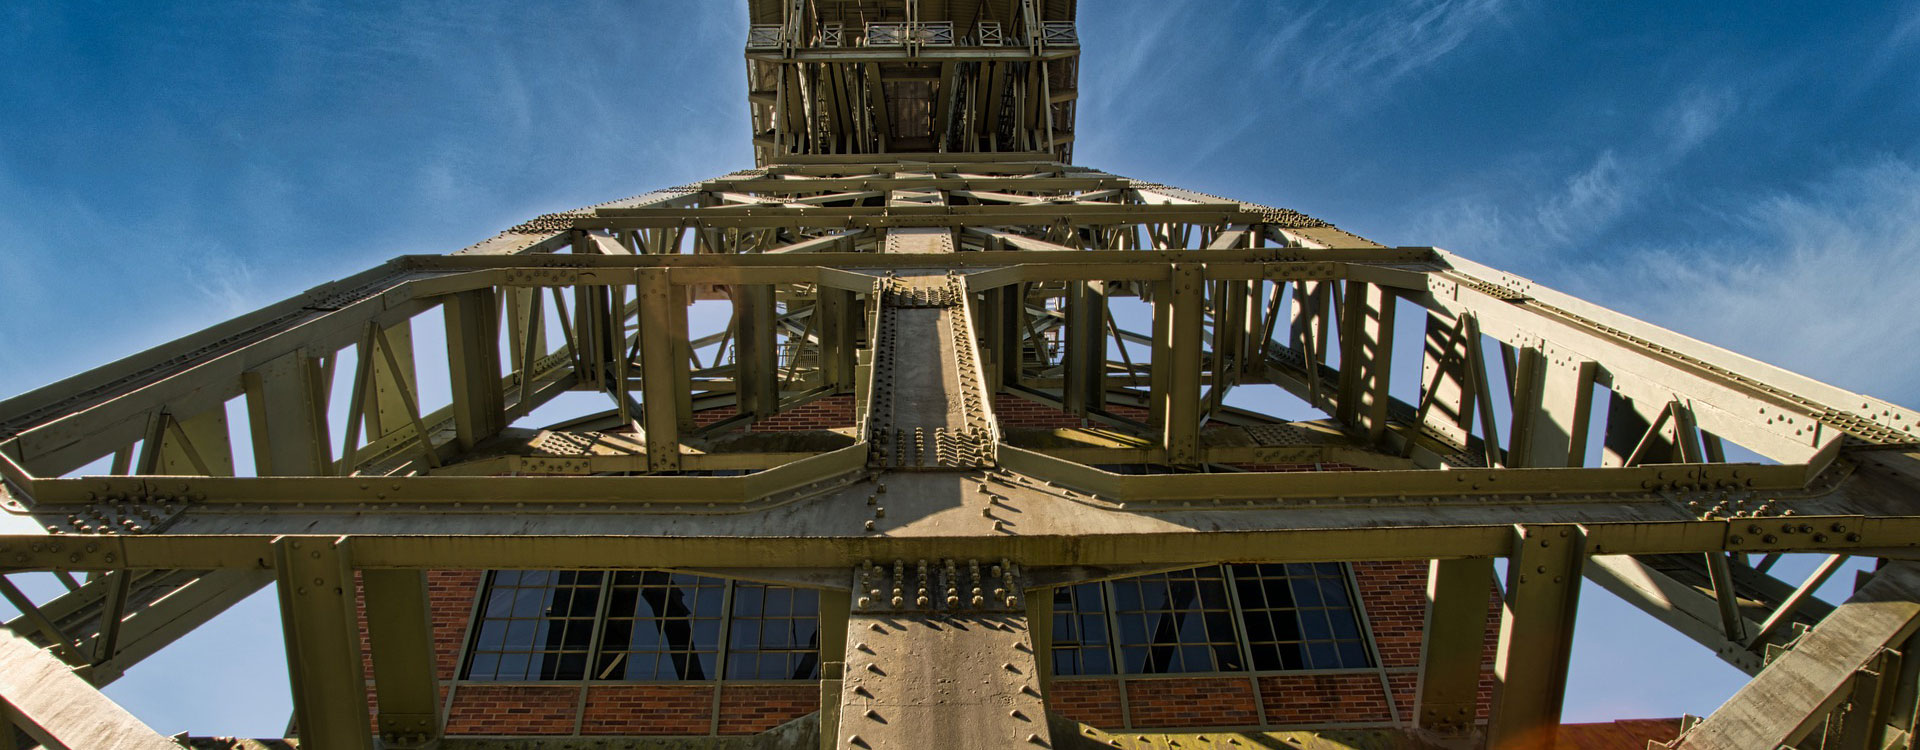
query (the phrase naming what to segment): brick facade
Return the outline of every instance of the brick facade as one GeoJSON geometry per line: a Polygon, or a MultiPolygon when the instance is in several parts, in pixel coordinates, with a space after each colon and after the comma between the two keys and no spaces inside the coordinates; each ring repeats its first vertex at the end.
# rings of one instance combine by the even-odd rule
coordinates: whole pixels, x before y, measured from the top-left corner
{"type": "MultiPolygon", "coordinates": [[[[1427,610],[1425,591],[1428,567],[1425,561],[1355,562],[1353,579],[1374,640],[1378,659],[1377,668],[1332,671],[1268,672],[1226,676],[1072,677],[1054,679],[1048,699],[1050,710],[1098,728],[1110,730],[1185,727],[1241,727],[1300,728],[1346,724],[1407,725],[1414,716],[1427,610]]],[[[1490,704],[1492,649],[1497,640],[1499,594],[1490,586],[1490,616],[1480,712],[1483,719],[1490,704]]]]}
{"type": "MultiPolygon", "coordinates": [[[[1048,709],[1099,728],[1280,727],[1405,723],[1413,716],[1426,608],[1426,562],[1363,562],[1354,565],[1356,587],[1378,652],[1378,668],[1290,673],[1270,672],[1233,675],[1061,678],[1050,683],[1048,709]]],[[[694,736],[760,733],[819,710],[817,682],[567,683],[474,683],[455,680],[483,575],[482,571],[429,571],[428,576],[438,677],[452,694],[446,731],[452,736],[694,736]]],[[[751,426],[754,431],[808,430],[850,426],[853,422],[853,398],[842,395],[820,399],[751,426]]],[[[1083,421],[1049,406],[1000,393],[993,402],[997,417],[1006,427],[1061,428],[1082,426],[1083,421]]],[[[1245,466],[1264,471],[1351,470],[1357,468],[1327,463],[1245,466]]],[[[729,407],[697,412],[695,422],[707,425],[736,413],[729,407]]],[[[1108,410],[1129,418],[1146,419],[1146,410],[1116,405],[1108,410]]],[[[1490,665],[1497,628],[1489,627],[1487,661],[1490,665]]],[[[1497,591],[1490,600],[1497,624],[1497,591]]],[[[1489,695],[1482,691],[1482,716],[1489,695]]]]}

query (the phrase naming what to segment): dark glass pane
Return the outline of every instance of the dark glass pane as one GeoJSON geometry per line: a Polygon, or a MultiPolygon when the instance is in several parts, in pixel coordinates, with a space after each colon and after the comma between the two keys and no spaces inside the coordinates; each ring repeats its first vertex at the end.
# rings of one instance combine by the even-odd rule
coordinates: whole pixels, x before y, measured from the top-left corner
{"type": "Polygon", "coordinates": [[[1339,664],[1336,647],[1330,642],[1320,641],[1307,644],[1310,668],[1318,669],[1337,668],[1339,664]]]}
{"type": "Polygon", "coordinates": [[[1141,645],[1148,642],[1146,622],[1145,617],[1138,615],[1116,615],[1119,632],[1120,644],[1125,645],[1141,645]]]}
{"type": "Polygon", "coordinates": [[[1214,671],[1212,660],[1211,649],[1205,646],[1186,646],[1178,650],[1179,657],[1177,671],[1187,672],[1214,671]]]}
{"type": "Polygon", "coordinates": [[[568,653],[560,656],[556,679],[567,680],[578,680],[584,676],[587,656],[583,651],[579,653],[568,653]]]}
{"type": "Polygon", "coordinates": [[[796,616],[811,617],[818,617],[818,591],[811,589],[800,589],[793,592],[793,611],[796,616]]]}
{"type": "Polygon", "coordinates": [[[1344,578],[1321,578],[1322,584],[1321,588],[1323,601],[1330,606],[1349,607],[1351,604],[1344,578]]]}
{"type": "Polygon", "coordinates": [[[1139,583],[1127,581],[1113,583],[1115,611],[1139,611],[1142,607],[1142,597],[1139,583]]]}
{"type": "Polygon", "coordinates": [[[1207,635],[1207,640],[1213,642],[1233,642],[1235,638],[1235,632],[1232,623],[1232,617],[1229,612],[1222,610],[1205,613],[1207,635]]]}
{"type": "Polygon", "coordinates": [[[1300,644],[1293,643],[1277,644],[1276,649],[1281,658],[1282,669],[1300,669],[1305,667],[1306,663],[1304,650],[1300,644]]]}
{"type": "Polygon", "coordinates": [[[537,627],[540,621],[534,620],[515,620],[509,622],[503,648],[512,649],[526,649],[534,646],[537,627]]]}
{"type": "Polygon", "coordinates": [[[1106,675],[1112,673],[1111,654],[1109,650],[1104,648],[1097,649],[1085,649],[1080,652],[1080,663],[1083,675],[1106,675]]]}
{"type": "Polygon", "coordinates": [[[542,616],[545,605],[547,590],[543,589],[521,589],[517,591],[512,613],[514,617],[532,618],[542,616]]]}
{"type": "Polygon", "coordinates": [[[1274,633],[1270,618],[1265,612],[1247,612],[1242,622],[1246,628],[1249,641],[1255,643],[1268,642],[1274,640],[1274,633]]]}
{"type": "Polygon", "coordinates": [[[1360,641],[1339,641],[1338,646],[1340,661],[1340,666],[1348,668],[1357,668],[1367,666],[1369,661],[1364,644],[1360,641]]]}
{"type": "Polygon", "coordinates": [[[1236,644],[1213,645],[1214,668],[1219,671],[1241,671],[1245,666],[1242,662],[1242,656],[1236,644]]]}
{"type": "Polygon", "coordinates": [[[1281,659],[1278,647],[1271,644],[1260,644],[1256,643],[1250,647],[1253,659],[1253,668],[1257,670],[1278,670],[1284,668],[1281,659]]]}
{"type": "Polygon", "coordinates": [[[1324,610],[1302,610],[1300,614],[1300,620],[1303,628],[1303,632],[1307,640],[1323,640],[1332,638],[1332,633],[1324,610]]]}
{"type": "Polygon", "coordinates": [[[496,679],[503,680],[523,680],[527,678],[529,656],[524,653],[509,653],[501,655],[496,674],[496,679]]]}
{"type": "Polygon", "coordinates": [[[1105,618],[1097,615],[1088,615],[1079,618],[1079,634],[1080,642],[1087,644],[1106,644],[1108,637],[1105,618]]]}
{"type": "Polygon", "coordinates": [[[1323,603],[1317,580],[1312,578],[1295,579],[1292,588],[1294,593],[1297,606],[1307,607],[1312,606],[1319,606],[1323,603]]]}
{"type": "Polygon", "coordinates": [[[1207,641],[1205,619],[1201,613],[1193,612],[1176,616],[1178,624],[1177,628],[1178,640],[1185,643],[1203,643],[1207,641]]]}
{"type": "Polygon", "coordinates": [[[496,679],[496,674],[499,658],[496,653],[479,652],[474,654],[468,673],[467,678],[474,680],[491,680],[496,679]]]}
{"type": "Polygon", "coordinates": [[[1082,674],[1076,667],[1076,651],[1068,649],[1058,649],[1053,652],[1054,674],[1062,676],[1077,675],[1082,674]]]}
{"type": "Polygon", "coordinates": [[[1286,578],[1273,578],[1262,581],[1268,608],[1290,608],[1295,606],[1295,600],[1286,578]]]}
{"type": "Polygon", "coordinates": [[[1071,615],[1065,614],[1056,614],[1053,618],[1053,637],[1054,643],[1070,643],[1077,642],[1078,638],[1073,629],[1073,619],[1071,615]]]}
{"type": "Polygon", "coordinates": [[[521,571],[513,570],[502,570],[494,573],[493,580],[494,587],[508,587],[518,585],[521,578],[521,571]]]}
{"type": "Polygon", "coordinates": [[[1348,611],[1338,610],[1329,610],[1328,615],[1331,619],[1332,631],[1336,638],[1353,639],[1360,637],[1358,628],[1354,619],[1348,611]]]}
{"type": "Polygon", "coordinates": [[[1283,611],[1274,613],[1272,620],[1275,640],[1284,641],[1296,641],[1302,638],[1297,616],[1291,612],[1283,611]]]}
{"type": "Polygon", "coordinates": [[[766,588],[766,599],[764,614],[770,617],[781,617],[790,615],[792,610],[790,588],[766,588]]]}
{"type": "Polygon", "coordinates": [[[1130,674],[1137,674],[1146,673],[1147,661],[1147,649],[1142,647],[1123,647],[1120,652],[1124,671],[1130,674]]]}
{"type": "Polygon", "coordinates": [[[714,619],[712,620],[694,620],[693,625],[693,647],[700,649],[714,649],[718,647],[720,620],[714,619]]]}
{"type": "Polygon", "coordinates": [[[476,642],[479,648],[499,650],[503,645],[506,631],[506,621],[498,620],[490,620],[483,623],[476,642]]]}
{"type": "Polygon", "coordinates": [[[1236,589],[1241,601],[1242,606],[1248,608],[1261,608],[1266,606],[1262,586],[1260,581],[1246,577],[1236,579],[1236,589]]]}
{"type": "Polygon", "coordinates": [[[757,617],[762,615],[765,589],[758,587],[750,587],[742,586],[736,588],[733,605],[733,612],[736,617],[757,617]]]}

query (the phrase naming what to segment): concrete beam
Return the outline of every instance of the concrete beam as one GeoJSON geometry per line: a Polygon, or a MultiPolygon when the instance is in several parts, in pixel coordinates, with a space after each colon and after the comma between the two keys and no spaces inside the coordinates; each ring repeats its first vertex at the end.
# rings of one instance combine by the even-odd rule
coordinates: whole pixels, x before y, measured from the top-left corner
{"type": "Polygon", "coordinates": [[[162,736],[73,673],[71,667],[8,628],[0,627],[0,708],[6,709],[0,713],[0,731],[12,738],[11,722],[48,750],[180,750],[181,746],[162,736]]]}
{"type": "Polygon", "coordinates": [[[1871,670],[1886,650],[1897,648],[1920,628],[1920,563],[1896,562],[1883,567],[1865,585],[1713,713],[1680,738],[1674,746],[1680,750],[1746,750],[1796,745],[1820,728],[1828,715],[1849,702],[1860,673],[1871,670]]]}

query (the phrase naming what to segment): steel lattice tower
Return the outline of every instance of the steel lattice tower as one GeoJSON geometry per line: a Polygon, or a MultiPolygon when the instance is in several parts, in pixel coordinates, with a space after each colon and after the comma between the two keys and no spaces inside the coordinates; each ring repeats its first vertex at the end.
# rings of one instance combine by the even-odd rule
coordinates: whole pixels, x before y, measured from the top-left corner
{"type": "MultiPolygon", "coordinates": [[[[1311,746],[1552,748],[1556,740],[1580,580],[1595,580],[1754,676],[1724,708],[1685,727],[1674,748],[1908,748],[1920,663],[1901,659],[1920,622],[1920,413],[1747,359],[1432,247],[1384,247],[1297,212],[1187,191],[1072,164],[1079,53],[1074,0],[751,0],[746,59],[757,168],[533,220],[453,254],[409,256],[0,404],[0,475],[7,511],[33,516],[48,534],[0,537],[0,573],[59,571],[72,589],[37,603],[0,576],[0,591],[24,613],[0,630],[0,702],[26,748],[274,747],[283,742],[160,737],[96,689],[254,591],[279,588],[300,748],[376,748],[1311,746]],[[762,734],[646,738],[576,729],[533,738],[460,731],[447,717],[462,676],[435,665],[442,635],[430,570],[671,571],[808,589],[818,604],[818,710],[762,734]],[[1244,585],[1266,566],[1421,560],[1406,666],[1387,669],[1387,645],[1360,636],[1389,717],[1325,734],[1289,730],[1352,723],[1340,712],[1280,719],[1282,669],[1241,679],[1258,695],[1257,720],[1219,719],[1200,698],[1173,719],[1147,724],[1125,700],[1185,683],[1123,683],[1119,727],[1069,716],[1060,704],[1063,588],[1222,564],[1244,585]],[[1810,595],[1850,555],[1880,560],[1849,600],[1829,605],[1810,595]],[[567,391],[605,394],[605,410],[557,424],[519,423],[567,391]],[[1326,415],[1297,421],[1228,402],[1258,388],[1326,415]],[[1783,552],[1830,555],[1809,580],[1781,580],[1768,573],[1783,552]],[[1505,585],[1490,614],[1489,588],[1504,559],[1505,585]],[[345,397],[345,428],[327,415],[345,397]],[[423,329],[446,345],[414,346],[423,329]]],[[[1204,641],[1224,674],[1235,645],[1157,633],[1150,650],[1204,641]]],[[[1225,613],[1257,610],[1240,589],[1225,613]]]]}

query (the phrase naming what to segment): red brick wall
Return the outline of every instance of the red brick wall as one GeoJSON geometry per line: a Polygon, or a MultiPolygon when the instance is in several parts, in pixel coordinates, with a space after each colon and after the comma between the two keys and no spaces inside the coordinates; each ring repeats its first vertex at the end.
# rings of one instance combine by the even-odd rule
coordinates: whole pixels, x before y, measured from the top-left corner
{"type": "Polygon", "coordinates": [[[711,730],[713,686],[709,684],[693,685],[594,685],[589,687],[581,734],[592,735],[707,735],[711,730]]]}
{"type": "MultiPolygon", "coordinates": [[[[1059,429],[1085,426],[1087,422],[1081,418],[1044,404],[1011,394],[1000,393],[994,395],[993,404],[994,416],[1003,428],[1036,428],[1059,429]]],[[[1145,423],[1150,413],[1147,409],[1122,405],[1108,405],[1104,410],[1117,416],[1145,423]]]]}
{"type": "Polygon", "coordinates": [[[1425,592],[1429,565],[1424,560],[1353,563],[1356,587],[1371,625],[1381,666],[1389,668],[1406,667],[1417,668],[1420,664],[1427,604],[1425,592]]]}
{"type": "Polygon", "coordinates": [[[1317,725],[1342,722],[1385,722],[1393,719],[1378,673],[1356,673],[1268,674],[1258,678],[1260,698],[1264,704],[1269,725],[1317,725]]]}
{"type": "Polygon", "coordinates": [[[719,734],[751,734],[765,731],[818,710],[820,690],[817,684],[809,682],[794,684],[721,684],[719,734]]]}
{"type": "MultiPolygon", "coordinates": [[[[754,422],[748,429],[754,432],[821,430],[839,427],[851,427],[854,423],[854,404],[852,395],[835,395],[820,398],[782,412],[772,417],[754,422]]],[[[734,406],[727,406],[696,411],[692,416],[696,425],[702,426],[733,417],[738,413],[734,406]]]]}
{"type": "Polygon", "coordinates": [[[1255,705],[1253,680],[1246,677],[1201,677],[1197,678],[1162,678],[1131,680],[1126,683],[1127,699],[1133,725],[1139,728],[1233,726],[1259,725],[1258,709],[1255,705]]]}
{"type": "Polygon", "coordinates": [[[1111,679],[1075,679],[1064,678],[1053,680],[1047,702],[1049,710],[1056,711],[1067,717],[1095,727],[1118,728],[1124,725],[1122,704],[1120,698],[1120,681],[1111,679]]]}
{"type": "Polygon", "coordinates": [[[527,735],[572,735],[580,688],[576,685],[549,685],[463,684],[456,688],[454,701],[448,717],[447,734],[452,735],[522,734],[527,735]]]}

